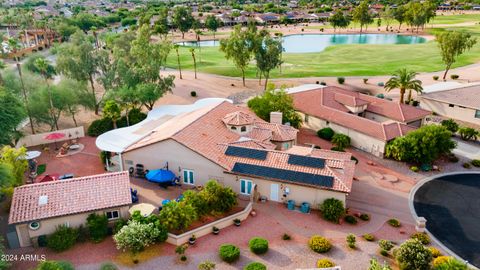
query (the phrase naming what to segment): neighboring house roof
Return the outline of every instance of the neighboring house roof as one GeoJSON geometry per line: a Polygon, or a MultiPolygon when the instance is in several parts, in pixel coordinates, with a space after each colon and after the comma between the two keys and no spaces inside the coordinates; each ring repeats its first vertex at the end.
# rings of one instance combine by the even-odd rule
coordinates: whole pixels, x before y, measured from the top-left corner
{"type": "Polygon", "coordinates": [[[431,92],[431,93],[422,94],[420,98],[426,99],[433,100],[445,103],[458,105],[470,108],[477,110],[480,110],[480,84],[475,85],[471,85],[464,87],[440,91],[431,92]]]}
{"type": "MultiPolygon", "coordinates": [[[[297,146],[297,153],[272,150],[260,150],[251,148],[251,150],[265,152],[265,156],[256,157],[253,153],[247,157],[240,155],[224,155],[229,168],[230,173],[277,180],[278,181],[287,182],[347,193],[351,191],[353,175],[354,175],[355,162],[351,160],[351,153],[343,153],[327,150],[314,149],[297,146]],[[297,157],[309,159],[308,161],[299,165],[290,161],[297,157]],[[302,154],[298,154],[298,148],[302,148],[311,149],[308,155],[302,154]],[[324,166],[319,166],[315,164],[317,162],[324,163],[324,166]],[[292,173],[293,179],[287,176],[292,173]],[[308,165],[309,161],[315,165],[308,165]],[[247,168],[247,170],[242,171],[242,168],[247,168]],[[313,179],[313,181],[308,180],[313,179]]],[[[229,146],[225,145],[223,150],[225,153],[229,146]]]]}
{"type": "Polygon", "coordinates": [[[421,119],[431,113],[429,111],[387,100],[331,86],[315,88],[311,85],[303,87],[297,87],[286,91],[294,98],[294,105],[297,110],[303,113],[352,129],[370,136],[384,141],[388,141],[396,137],[404,135],[415,128],[405,124],[407,123],[421,119]],[[351,106],[367,105],[365,110],[383,116],[392,120],[381,123],[350,113],[348,108],[344,105],[351,106]]]}
{"type": "Polygon", "coordinates": [[[130,189],[130,182],[128,172],[124,172],[110,173],[89,176],[65,180],[60,180],[36,184],[30,184],[15,188],[13,196],[9,219],[9,224],[13,224],[39,220],[93,211],[132,204],[130,189]]]}
{"type": "Polygon", "coordinates": [[[223,122],[228,125],[239,126],[245,125],[249,125],[253,124],[254,120],[254,119],[251,114],[246,113],[241,111],[236,111],[226,115],[223,119],[223,122]]]}

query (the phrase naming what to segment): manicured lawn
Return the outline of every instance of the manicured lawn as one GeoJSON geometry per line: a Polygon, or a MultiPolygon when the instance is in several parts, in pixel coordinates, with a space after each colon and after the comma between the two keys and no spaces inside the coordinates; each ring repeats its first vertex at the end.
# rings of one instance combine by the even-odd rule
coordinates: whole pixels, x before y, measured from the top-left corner
{"type": "MultiPolygon", "coordinates": [[[[401,68],[405,67],[420,72],[427,72],[440,71],[444,68],[436,41],[431,41],[423,44],[405,45],[361,45],[357,44],[332,46],[322,52],[297,54],[293,53],[284,53],[283,58],[284,62],[281,75],[278,69],[271,72],[271,77],[276,78],[280,77],[287,78],[318,76],[363,76],[388,75],[401,68]]],[[[232,62],[225,59],[223,53],[219,51],[218,47],[203,47],[200,49],[196,48],[197,56],[197,65],[198,71],[227,76],[237,77],[241,76],[241,71],[234,66],[232,62]]],[[[469,51],[462,55],[454,65],[456,67],[472,64],[480,61],[480,25],[470,26],[426,29],[432,34],[447,30],[453,30],[469,32],[477,37],[478,43],[469,51]]],[[[186,47],[182,47],[180,51],[182,68],[193,70],[193,61],[190,53],[186,47]]],[[[245,74],[250,78],[255,78],[257,73],[253,59],[245,74]]],[[[167,61],[167,66],[177,68],[176,55],[172,52],[167,61]]],[[[447,16],[451,19],[459,16],[447,16]]],[[[437,20],[444,19],[440,15],[437,20]]],[[[469,15],[461,15],[470,17],[469,15]]]]}

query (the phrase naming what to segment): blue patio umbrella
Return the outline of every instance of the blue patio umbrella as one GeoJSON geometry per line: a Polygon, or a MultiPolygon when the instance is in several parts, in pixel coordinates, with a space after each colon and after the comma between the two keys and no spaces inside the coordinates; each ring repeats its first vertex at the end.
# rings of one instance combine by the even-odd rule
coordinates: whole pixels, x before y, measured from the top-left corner
{"type": "Polygon", "coordinates": [[[176,177],[174,173],[168,170],[162,169],[159,169],[155,170],[149,171],[146,175],[147,180],[151,182],[160,183],[171,183],[175,178],[176,177]]]}

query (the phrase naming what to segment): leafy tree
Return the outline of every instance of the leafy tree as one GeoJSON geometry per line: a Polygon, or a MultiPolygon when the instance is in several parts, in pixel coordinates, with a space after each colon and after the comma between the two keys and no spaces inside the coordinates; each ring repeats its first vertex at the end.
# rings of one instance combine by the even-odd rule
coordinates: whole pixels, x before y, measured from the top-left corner
{"type": "Polygon", "coordinates": [[[220,184],[215,180],[209,180],[205,185],[204,189],[199,193],[204,201],[207,207],[205,207],[211,211],[223,213],[230,211],[237,203],[236,193],[229,187],[225,187],[220,184]]]}
{"type": "Polygon", "coordinates": [[[114,235],[114,239],[116,243],[117,249],[128,250],[135,254],[141,251],[155,242],[156,237],[160,234],[160,231],[155,227],[153,223],[141,223],[135,220],[130,220],[127,225],[122,227],[118,233],[114,235]]]}
{"type": "Polygon", "coordinates": [[[168,8],[164,7],[162,8],[161,8],[158,15],[158,19],[155,21],[153,30],[155,34],[158,34],[165,37],[168,35],[170,28],[168,20],[168,8]]]}
{"type": "Polygon", "coordinates": [[[66,261],[61,261],[45,260],[47,261],[43,261],[34,269],[37,270],[74,270],[74,268],[72,264],[70,262],[66,261]]]}
{"type": "Polygon", "coordinates": [[[115,129],[117,128],[117,121],[121,116],[121,110],[118,104],[113,100],[108,100],[105,104],[103,108],[103,116],[106,118],[111,120],[115,129]]]}
{"type": "Polygon", "coordinates": [[[334,134],[331,141],[335,146],[335,150],[342,151],[344,151],[344,149],[350,146],[350,137],[346,135],[338,133],[334,134]]]}
{"type": "Polygon", "coordinates": [[[364,25],[367,27],[369,26],[367,25],[373,22],[373,18],[369,10],[368,1],[364,0],[354,9],[352,15],[354,23],[355,22],[360,23],[360,28],[361,26],[360,32],[362,32],[362,29],[364,25]]]}
{"type": "Polygon", "coordinates": [[[330,24],[334,27],[334,33],[336,30],[336,28],[347,28],[350,23],[350,17],[340,10],[336,10],[338,11],[332,15],[329,19],[330,24]]]}
{"type": "Polygon", "coordinates": [[[454,134],[458,131],[459,127],[458,123],[457,123],[452,119],[446,119],[441,121],[441,125],[443,126],[453,134],[454,134]]]}
{"type": "Polygon", "coordinates": [[[190,206],[194,207],[198,217],[201,217],[211,212],[211,209],[207,203],[208,202],[204,199],[203,192],[197,192],[193,190],[188,190],[183,193],[183,201],[187,204],[192,205],[190,206]]]}
{"type": "Polygon", "coordinates": [[[395,251],[395,258],[400,267],[401,270],[413,269],[422,270],[426,270],[430,269],[430,264],[433,258],[431,251],[427,248],[418,240],[414,239],[410,239],[401,244],[399,248],[395,251]]]}
{"type": "Polygon", "coordinates": [[[478,134],[479,136],[479,131],[475,130],[474,128],[466,127],[460,127],[458,131],[462,139],[467,141],[470,140],[477,140],[478,134]]]}
{"type": "Polygon", "coordinates": [[[423,89],[421,80],[415,79],[415,77],[417,74],[416,72],[407,70],[406,67],[396,71],[390,79],[386,83],[384,87],[387,92],[397,88],[401,89],[400,90],[400,104],[404,104],[404,96],[407,89],[409,92],[408,98],[408,102],[410,102],[412,95],[412,90],[418,92],[416,93],[421,93],[423,89]]]}
{"type": "Polygon", "coordinates": [[[397,29],[400,29],[404,21],[405,23],[405,14],[406,10],[405,6],[401,5],[396,8],[393,13],[394,19],[398,21],[399,23],[399,28],[397,29]]]}
{"type": "MultiPolygon", "coordinates": [[[[99,74],[100,60],[98,52],[94,47],[88,37],[82,31],[77,31],[71,38],[71,42],[63,44],[59,49],[57,61],[57,69],[62,73],[68,77],[78,81],[90,83],[91,91],[90,93],[85,93],[89,98],[89,107],[94,108],[96,114],[98,115],[99,111],[99,107],[102,100],[101,98],[97,98],[97,93],[94,82],[95,76],[99,74]]],[[[106,91],[109,89],[103,89],[106,91]]]]}
{"type": "Polygon", "coordinates": [[[192,27],[195,19],[193,17],[190,9],[183,6],[177,6],[174,11],[172,21],[173,19],[173,24],[179,29],[182,34],[182,38],[184,38],[184,34],[189,31],[192,27]]]}
{"type": "Polygon", "coordinates": [[[338,223],[340,218],[345,214],[345,209],[342,201],[339,200],[334,198],[329,198],[324,201],[319,207],[320,210],[323,218],[329,221],[334,221],[332,222],[338,223]]]}
{"type": "Polygon", "coordinates": [[[208,15],[205,21],[205,24],[206,28],[212,32],[213,32],[213,37],[215,40],[215,34],[220,26],[221,25],[221,21],[216,17],[213,15],[208,15]]]}
{"type": "Polygon", "coordinates": [[[406,135],[395,139],[387,144],[385,156],[400,161],[420,163],[430,164],[439,157],[444,154],[450,153],[451,150],[455,148],[456,144],[451,138],[451,132],[446,129],[445,127],[436,125],[427,125],[409,133],[406,135]]]}
{"type": "Polygon", "coordinates": [[[220,42],[220,51],[224,52],[227,60],[232,60],[237,68],[241,70],[242,76],[243,86],[245,86],[245,71],[248,66],[250,61],[252,57],[252,53],[250,45],[247,38],[247,32],[243,31],[242,30],[240,25],[236,25],[231,33],[229,38],[223,39],[220,42]]]}
{"type": "Polygon", "coordinates": [[[263,40],[263,46],[259,46],[255,54],[256,64],[257,62],[257,68],[264,74],[265,78],[264,90],[266,90],[268,84],[268,80],[270,75],[270,71],[280,66],[282,62],[281,57],[283,51],[283,47],[281,41],[273,38],[269,36],[265,36],[263,40]]]}
{"type": "Polygon", "coordinates": [[[85,82],[81,82],[65,78],[60,81],[60,83],[56,85],[55,89],[57,94],[62,97],[61,100],[63,107],[63,111],[66,115],[71,117],[73,122],[75,126],[78,126],[77,121],[75,117],[79,110],[79,106],[83,104],[88,104],[88,101],[82,100],[86,97],[82,93],[88,92],[87,86],[85,82]]]}
{"type": "Polygon", "coordinates": [[[261,95],[253,98],[248,101],[247,105],[257,116],[266,121],[270,121],[270,112],[282,112],[282,123],[290,123],[294,127],[298,128],[301,124],[302,121],[300,116],[295,110],[293,104],[293,100],[291,96],[287,94],[283,87],[280,89],[274,89],[275,85],[271,86],[261,95]]]}
{"type": "Polygon", "coordinates": [[[28,163],[26,159],[25,160],[27,150],[24,146],[18,149],[8,146],[4,146],[0,151],[0,164],[7,164],[10,168],[15,181],[15,185],[18,186],[23,183],[23,177],[28,167],[28,163]]]}
{"type": "Polygon", "coordinates": [[[99,215],[92,213],[87,218],[87,224],[89,232],[90,238],[95,242],[101,242],[108,234],[108,220],[106,215],[105,214],[99,215]]]}
{"type": "MultiPolygon", "coordinates": [[[[7,260],[0,260],[0,270],[2,270],[9,269],[11,265],[9,261],[7,260]]],[[[3,255],[5,254],[5,250],[4,241],[3,237],[0,237],[0,255],[4,256],[3,255]]]]}
{"type": "Polygon", "coordinates": [[[387,5],[384,10],[380,13],[380,18],[385,22],[386,30],[388,31],[390,25],[395,18],[395,10],[393,9],[388,5],[387,5]]]}
{"type": "Polygon", "coordinates": [[[82,12],[72,18],[72,22],[79,28],[85,32],[89,31],[93,27],[101,28],[102,27],[106,26],[104,22],[98,17],[90,13],[84,12],[82,12]]]}
{"type": "Polygon", "coordinates": [[[368,269],[369,270],[392,270],[392,269],[385,261],[383,265],[380,265],[380,264],[375,258],[370,260],[370,265],[368,269]]]}
{"type": "Polygon", "coordinates": [[[445,80],[448,72],[459,56],[472,47],[476,44],[477,40],[468,33],[466,33],[455,31],[446,31],[436,35],[436,40],[440,49],[442,60],[445,63],[446,67],[443,77],[443,80],[445,80]]]}
{"type": "Polygon", "coordinates": [[[68,24],[69,23],[63,22],[57,23],[59,24],[54,25],[54,29],[57,34],[61,37],[62,41],[68,41],[71,35],[73,35],[79,29],[77,26],[68,24]]]}
{"type": "Polygon", "coordinates": [[[8,92],[0,86],[0,145],[13,145],[14,140],[18,137],[19,133],[16,129],[26,116],[25,110],[22,103],[17,96],[12,93],[8,92]]]}
{"type": "Polygon", "coordinates": [[[184,202],[172,201],[163,206],[162,210],[159,215],[160,219],[169,231],[176,230],[182,231],[189,227],[197,218],[197,214],[193,206],[184,202]]]}
{"type": "Polygon", "coordinates": [[[152,110],[156,101],[163,96],[166,92],[171,92],[174,85],[174,78],[173,74],[161,79],[157,84],[151,83],[138,84],[137,89],[137,94],[141,103],[147,107],[148,110],[152,110]]]}
{"type": "Polygon", "coordinates": [[[55,74],[56,76],[56,71],[54,66],[50,63],[50,61],[45,58],[45,56],[38,54],[33,54],[26,59],[24,66],[27,70],[35,74],[39,74],[40,75],[45,76],[49,79],[52,79],[55,74]],[[37,61],[39,61],[38,63],[45,65],[41,71],[38,66],[37,61]]]}

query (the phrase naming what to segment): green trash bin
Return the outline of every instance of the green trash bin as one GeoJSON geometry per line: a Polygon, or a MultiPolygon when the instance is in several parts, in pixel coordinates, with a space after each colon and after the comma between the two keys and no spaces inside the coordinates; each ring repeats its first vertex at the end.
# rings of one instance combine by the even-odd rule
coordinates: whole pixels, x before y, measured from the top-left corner
{"type": "Polygon", "coordinates": [[[301,205],[301,209],[300,209],[302,213],[309,213],[310,211],[310,204],[306,202],[303,202],[301,205]]]}
{"type": "Polygon", "coordinates": [[[287,205],[287,209],[290,210],[294,210],[295,208],[295,201],[293,200],[288,200],[287,205]]]}

